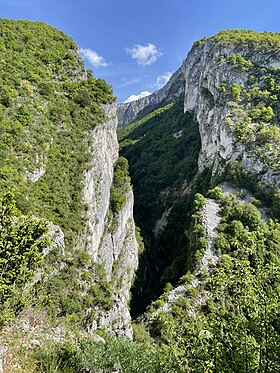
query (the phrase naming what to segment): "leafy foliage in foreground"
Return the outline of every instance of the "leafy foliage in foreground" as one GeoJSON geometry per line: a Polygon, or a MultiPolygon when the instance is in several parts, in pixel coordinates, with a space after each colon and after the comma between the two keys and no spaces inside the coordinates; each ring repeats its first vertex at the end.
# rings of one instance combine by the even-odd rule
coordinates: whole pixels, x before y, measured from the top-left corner
{"type": "MultiPolygon", "coordinates": [[[[123,372],[136,372],[203,373],[207,372],[236,373],[273,373],[280,369],[279,350],[279,293],[280,279],[279,262],[280,230],[279,223],[272,220],[264,223],[257,209],[252,204],[238,202],[234,196],[225,197],[220,189],[216,188],[209,194],[221,204],[223,218],[217,230],[216,249],[220,254],[221,258],[212,276],[207,270],[199,275],[199,289],[194,286],[194,276],[188,273],[180,280],[186,291],[187,296],[181,296],[168,312],[160,311],[154,319],[150,333],[154,338],[154,342],[140,324],[136,330],[136,342],[106,338],[106,344],[83,339],[76,343],[67,343],[48,350],[38,351],[36,361],[42,372],[48,372],[55,368],[59,372],[93,371],[100,372],[110,372],[114,369],[119,369],[123,372]]],[[[195,196],[193,220],[199,220],[199,212],[206,200],[200,195],[195,196]]],[[[156,302],[159,306],[164,304],[164,295],[161,302],[156,302]]],[[[168,286],[165,295],[171,290],[168,286]]],[[[155,308],[148,311],[154,312],[155,308]]]]}
{"type": "Polygon", "coordinates": [[[42,251],[50,242],[47,237],[48,226],[46,222],[31,215],[25,217],[16,207],[12,194],[6,194],[0,201],[0,302],[0,326],[7,322],[13,315],[21,310],[27,298],[28,291],[24,288],[33,277],[42,262],[42,251]]]}
{"type": "Polygon", "coordinates": [[[91,340],[81,339],[77,345],[70,343],[47,350],[39,351],[35,354],[35,360],[41,373],[51,372],[55,371],[59,373],[85,372],[90,371],[108,373],[119,370],[124,373],[130,373],[135,372],[144,373],[149,372],[149,373],[172,372],[167,365],[164,365],[163,357],[157,352],[155,347],[147,343],[137,343],[124,339],[119,340],[111,337],[107,339],[106,344],[101,343],[97,343],[91,340]]]}

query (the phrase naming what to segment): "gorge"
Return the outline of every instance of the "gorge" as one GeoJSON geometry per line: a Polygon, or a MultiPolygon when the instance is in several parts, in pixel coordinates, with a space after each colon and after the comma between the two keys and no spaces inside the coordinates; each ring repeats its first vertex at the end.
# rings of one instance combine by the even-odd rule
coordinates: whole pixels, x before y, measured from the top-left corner
{"type": "Polygon", "coordinates": [[[117,105],[112,89],[104,80],[95,78],[80,59],[77,46],[72,39],[56,29],[43,23],[0,19],[0,150],[1,154],[0,175],[0,267],[1,271],[0,294],[0,372],[275,372],[279,370],[279,286],[280,128],[280,34],[239,30],[223,31],[216,35],[195,42],[183,63],[162,89],[131,103],[117,105]]]}

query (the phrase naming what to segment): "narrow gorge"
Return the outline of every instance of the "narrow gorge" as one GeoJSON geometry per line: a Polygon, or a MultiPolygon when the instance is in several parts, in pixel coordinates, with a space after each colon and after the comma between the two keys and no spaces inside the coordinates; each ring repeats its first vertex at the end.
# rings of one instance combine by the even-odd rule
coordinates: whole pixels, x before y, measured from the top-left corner
{"type": "Polygon", "coordinates": [[[15,372],[222,372],[275,372],[279,370],[279,340],[280,152],[280,34],[238,30],[224,31],[196,42],[179,68],[163,88],[139,100],[118,105],[112,89],[104,80],[95,78],[82,62],[75,42],[61,31],[40,22],[1,20],[0,25],[0,267],[0,373],[15,372]]]}

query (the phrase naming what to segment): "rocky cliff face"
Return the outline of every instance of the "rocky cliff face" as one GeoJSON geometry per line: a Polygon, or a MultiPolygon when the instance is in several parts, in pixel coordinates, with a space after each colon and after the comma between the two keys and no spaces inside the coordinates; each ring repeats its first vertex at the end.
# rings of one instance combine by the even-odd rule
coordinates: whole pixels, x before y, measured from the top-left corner
{"type": "Polygon", "coordinates": [[[186,81],[184,107],[185,111],[194,111],[198,121],[202,143],[199,158],[199,170],[200,172],[207,167],[216,169],[227,162],[234,159],[237,155],[234,147],[235,141],[233,137],[225,127],[224,122],[228,109],[227,104],[222,107],[215,105],[219,98],[219,88],[222,82],[241,84],[246,78],[246,74],[234,71],[229,67],[221,68],[219,62],[219,58],[223,51],[215,48],[212,44],[207,42],[202,46],[194,46],[188,55],[184,63],[184,73],[186,77],[186,81]]]}
{"type": "Polygon", "coordinates": [[[102,264],[107,274],[107,280],[113,280],[114,284],[113,295],[112,299],[114,307],[105,314],[101,313],[99,316],[99,322],[93,324],[93,329],[99,326],[106,326],[110,331],[114,332],[118,335],[132,337],[131,321],[128,305],[130,297],[130,290],[132,283],[133,277],[138,265],[138,245],[135,235],[135,226],[133,216],[133,195],[131,187],[126,193],[126,201],[125,205],[118,214],[115,224],[116,228],[112,231],[110,227],[109,215],[110,203],[110,191],[113,181],[114,167],[118,158],[118,143],[116,135],[117,121],[116,112],[117,108],[115,103],[104,107],[108,118],[92,132],[93,144],[92,167],[85,175],[84,200],[88,207],[87,216],[88,224],[82,240],[82,245],[86,251],[90,254],[95,262],[102,264]]]}
{"type": "MultiPolygon", "coordinates": [[[[251,32],[228,31],[195,43],[179,71],[183,74],[185,82],[183,107],[174,102],[174,107],[166,109],[163,100],[157,107],[153,107],[152,101],[155,94],[130,104],[127,113],[134,108],[141,109],[141,121],[139,115],[135,122],[119,131],[123,155],[129,159],[136,203],[135,214],[136,222],[145,233],[146,241],[151,242],[151,257],[146,259],[152,267],[150,280],[146,274],[148,270],[145,262],[141,263],[140,288],[145,278],[148,289],[156,292],[162,283],[169,282],[175,284],[182,269],[181,263],[187,263],[184,270],[191,268],[191,249],[184,249],[190,246],[188,234],[191,201],[195,192],[206,193],[212,183],[226,171],[228,179],[235,177],[235,182],[246,185],[251,184],[252,193],[256,192],[255,186],[266,192],[272,190],[274,205],[278,203],[276,193],[280,185],[280,172],[279,133],[279,85],[279,35],[275,34],[270,35],[251,32]],[[181,118],[176,124],[176,114],[181,110],[187,116],[185,121],[181,118]],[[161,283],[155,290],[151,287],[157,280],[157,275],[161,283]],[[244,180],[238,179],[238,169],[244,173],[244,180]],[[145,216],[154,218],[149,220],[149,227],[145,226],[145,216]],[[184,136],[192,133],[192,137],[183,143],[184,136]],[[192,149],[192,154],[186,154],[185,149],[192,149]],[[172,254],[175,258],[171,264],[169,260],[172,254]],[[191,167],[185,167],[191,159],[191,167]],[[179,168],[181,160],[185,166],[179,168]],[[173,178],[175,167],[177,176],[173,178]],[[260,188],[269,185],[273,188],[260,188]],[[174,125],[173,134],[169,132],[174,125]],[[189,256],[183,254],[189,250],[189,256]],[[152,112],[151,116],[143,114],[152,112]]],[[[134,119],[136,115],[127,116],[127,121],[134,119]]],[[[168,92],[166,87],[158,92],[168,92]]]]}
{"type": "Polygon", "coordinates": [[[149,107],[149,111],[157,106],[161,104],[170,102],[184,92],[184,88],[185,84],[182,66],[172,75],[170,79],[164,87],[150,95],[129,103],[124,103],[119,105],[118,110],[119,123],[118,126],[122,127],[130,123],[135,120],[138,115],[146,114],[145,109],[149,107]]]}
{"type": "Polygon", "coordinates": [[[118,157],[118,144],[116,136],[116,105],[112,104],[105,107],[107,118],[103,123],[99,125],[92,131],[91,135],[93,143],[92,162],[92,168],[85,174],[84,200],[89,207],[87,213],[88,225],[87,230],[84,235],[84,245],[92,256],[94,260],[97,260],[98,254],[98,248],[100,245],[101,239],[105,230],[106,215],[109,209],[110,195],[110,190],[113,180],[114,166],[118,157]]]}
{"type": "Polygon", "coordinates": [[[224,46],[215,45],[212,40],[207,40],[201,45],[195,45],[189,53],[183,65],[183,70],[186,81],[184,107],[185,111],[194,111],[199,125],[201,139],[202,143],[199,158],[199,172],[201,172],[206,168],[213,168],[213,173],[220,172],[224,169],[225,165],[240,158],[242,166],[250,172],[260,175],[263,183],[274,185],[279,188],[280,184],[280,173],[274,171],[243,144],[237,141],[233,129],[225,124],[225,119],[229,116],[233,117],[233,121],[237,121],[232,112],[238,108],[238,104],[229,100],[223,100],[221,97],[220,87],[224,84],[231,85],[235,84],[247,88],[251,86],[250,77],[251,71],[243,71],[234,65],[221,62],[225,58],[238,54],[259,67],[265,67],[273,70],[279,66],[279,56],[262,51],[255,51],[252,47],[224,46]]]}

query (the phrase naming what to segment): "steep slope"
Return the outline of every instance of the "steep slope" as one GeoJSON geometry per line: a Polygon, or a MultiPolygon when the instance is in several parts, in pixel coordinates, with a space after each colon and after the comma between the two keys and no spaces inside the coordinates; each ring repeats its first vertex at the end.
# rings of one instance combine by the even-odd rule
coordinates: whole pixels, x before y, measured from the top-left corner
{"type": "MultiPolygon", "coordinates": [[[[139,313],[155,293],[159,292],[162,286],[160,279],[165,269],[180,253],[186,243],[185,231],[185,214],[191,199],[182,192],[182,190],[190,190],[190,186],[197,170],[197,161],[200,144],[198,126],[191,113],[183,114],[183,97],[181,96],[174,102],[154,111],[143,118],[123,128],[119,133],[121,152],[129,161],[131,178],[134,187],[135,203],[135,217],[137,224],[141,229],[146,245],[146,250],[141,259],[135,298],[136,302],[132,309],[139,313]],[[166,240],[165,234],[169,236],[166,240]]],[[[171,269],[168,277],[176,275],[176,268],[173,272],[171,269]]]]}
{"type": "MultiPolygon", "coordinates": [[[[279,119],[279,34],[237,30],[222,32],[213,37],[196,42],[183,63],[182,70],[186,83],[184,93],[184,112],[197,126],[199,133],[195,132],[192,140],[181,148],[174,139],[174,147],[170,153],[164,150],[170,136],[169,130],[175,126],[181,109],[178,104],[173,104],[174,111],[168,127],[161,131],[162,122],[167,122],[168,111],[164,104],[153,112],[153,106],[140,109],[149,113],[119,131],[122,153],[129,161],[136,202],[135,215],[137,223],[142,230],[147,249],[141,261],[138,287],[136,291],[137,307],[139,307],[139,295],[143,296],[143,303],[160,290],[159,280],[163,286],[168,281],[174,285],[187,270],[193,271],[193,258],[196,250],[191,243],[191,206],[195,192],[206,193],[209,186],[215,186],[221,177],[241,187],[249,188],[254,195],[270,208],[270,215],[279,218],[279,119]],[[192,172],[188,169],[180,169],[178,159],[184,159],[188,150],[192,156],[192,172]],[[164,158],[157,148],[157,141],[161,141],[164,158]],[[150,134],[153,131],[156,135],[151,138],[150,134]]],[[[180,139],[188,130],[188,124],[182,121],[178,131],[173,131],[174,138],[180,139]]],[[[137,107],[137,100],[133,105],[137,107]]]]}
{"type": "Polygon", "coordinates": [[[144,116],[158,107],[164,104],[171,102],[179,96],[184,92],[185,81],[181,66],[172,76],[164,87],[150,95],[132,102],[119,104],[118,107],[118,127],[123,127],[130,123],[136,119],[144,116]]]}
{"type": "Polygon", "coordinates": [[[279,88],[279,35],[246,31],[225,31],[213,37],[196,43],[188,55],[184,63],[184,72],[186,79],[184,107],[185,111],[193,111],[199,124],[202,147],[199,158],[199,172],[208,167],[213,168],[213,173],[221,171],[225,165],[237,159],[241,161],[241,166],[250,172],[260,175],[263,183],[274,185],[278,188],[280,179],[279,172],[279,153],[276,149],[279,145],[279,88]]]}
{"type": "Polygon", "coordinates": [[[0,334],[0,367],[9,372],[24,370],[36,371],[173,372],[276,372],[280,370],[279,351],[279,263],[280,227],[278,222],[280,202],[279,185],[279,78],[279,34],[227,31],[195,43],[183,65],[165,88],[146,99],[129,105],[126,120],[138,119],[120,130],[121,153],[129,159],[118,157],[116,138],[116,108],[110,87],[84,70],[72,40],[51,27],[38,23],[3,21],[1,38],[4,63],[1,78],[1,179],[0,184],[1,264],[1,323],[6,325],[0,334]],[[142,231],[146,248],[142,255],[133,292],[132,313],[139,316],[151,304],[134,330],[138,344],[106,336],[108,330],[120,336],[132,336],[128,306],[129,292],[137,262],[138,247],[132,213],[133,201],[128,170],[128,162],[135,195],[135,218],[142,231]],[[238,190],[239,196],[224,194],[216,185],[229,191],[238,190]],[[262,219],[259,208],[264,206],[270,219],[262,219]],[[243,203],[245,194],[250,195],[250,203],[243,203]],[[28,358],[39,345],[38,354],[28,358]],[[14,266],[12,271],[6,271],[7,264],[14,266]],[[92,334],[97,328],[102,336],[92,334]],[[13,281],[18,272],[20,281],[13,281]],[[14,190],[15,202],[9,190],[14,190]],[[12,359],[17,353],[22,359],[12,359]]]}
{"type": "Polygon", "coordinates": [[[223,195],[222,189],[216,188],[210,192],[211,201],[197,194],[194,204],[192,231],[193,238],[199,239],[198,232],[206,239],[206,245],[200,240],[199,254],[195,271],[188,273],[180,279],[180,285],[173,289],[169,286],[164,293],[148,310],[144,320],[153,336],[163,344],[163,350],[170,352],[170,370],[182,372],[204,372],[212,369],[221,372],[273,372],[278,370],[280,365],[277,353],[279,346],[279,282],[280,278],[279,265],[279,223],[262,221],[260,214],[252,204],[244,202],[240,196],[237,200],[233,195],[223,195]],[[214,206],[221,218],[209,221],[214,206]],[[211,247],[214,238],[214,256],[212,247],[211,262],[207,252],[211,247]]]}
{"type": "MultiPolygon", "coordinates": [[[[138,264],[138,248],[133,217],[133,197],[125,161],[118,157],[116,106],[111,87],[102,80],[93,78],[91,71],[87,71],[79,56],[77,47],[71,38],[52,27],[38,22],[1,20],[0,21],[1,68],[0,77],[0,157],[0,191],[4,201],[1,205],[3,216],[7,215],[6,194],[12,192],[18,210],[13,210],[15,222],[23,214],[47,226],[45,230],[41,230],[41,235],[51,227],[50,240],[29,257],[29,269],[35,278],[26,277],[19,291],[1,303],[1,324],[5,324],[18,313],[32,304],[38,312],[46,312],[46,326],[48,318],[63,323],[64,330],[70,327],[82,328],[91,331],[103,327],[119,335],[132,336],[128,304],[133,276],[138,264]],[[35,253],[39,263],[33,265],[35,253]],[[26,297],[27,292],[34,298],[26,297]],[[55,243],[55,231],[58,236],[55,243]]],[[[6,275],[1,277],[0,289],[4,289],[10,274],[4,270],[11,259],[11,249],[1,252],[0,270],[6,275]]],[[[5,237],[1,236],[1,247],[7,247],[5,237]]],[[[31,238],[25,236],[22,230],[22,243],[31,238]]],[[[34,311],[30,310],[24,317],[32,317],[34,311]]],[[[41,238],[34,234],[37,240],[41,238]]]]}

